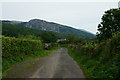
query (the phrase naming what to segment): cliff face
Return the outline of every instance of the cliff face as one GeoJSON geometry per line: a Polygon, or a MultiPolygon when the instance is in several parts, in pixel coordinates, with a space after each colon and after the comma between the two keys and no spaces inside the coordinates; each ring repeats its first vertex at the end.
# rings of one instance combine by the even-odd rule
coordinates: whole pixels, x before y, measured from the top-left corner
{"type": "Polygon", "coordinates": [[[31,28],[36,28],[42,30],[48,31],[59,32],[59,29],[60,25],[50,22],[47,22],[43,20],[37,19],[33,19],[29,21],[25,26],[31,28]]]}

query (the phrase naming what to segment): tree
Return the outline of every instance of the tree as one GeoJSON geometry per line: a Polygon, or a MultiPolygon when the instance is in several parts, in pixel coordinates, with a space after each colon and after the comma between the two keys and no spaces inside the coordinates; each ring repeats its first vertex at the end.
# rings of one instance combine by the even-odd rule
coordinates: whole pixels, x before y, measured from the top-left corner
{"type": "Polygon", "coordinates": [[[97,32],[97,37],[98,35],[99,40],[104,40],[112,37],[112,34],[118,31],[120,31],[120,9],[111,9],[107,11],[106,11],[104,15],[102,17],[102,21],[98,26],[98,31],[100,32],[97,32]]]}
{"type": "Polygon", "coordinates": [[[42,39],[44,43],[47,43],[56,42],[58,37],[57,36],[54,32],[43,32],[41,36],[42,39]]]}
{"type": "Polygon", "coordinates": [[[77,41],[77,37],[74,35],[71,34],[67,36],[67,39],[69,43],[75,43],[77,41]]]}

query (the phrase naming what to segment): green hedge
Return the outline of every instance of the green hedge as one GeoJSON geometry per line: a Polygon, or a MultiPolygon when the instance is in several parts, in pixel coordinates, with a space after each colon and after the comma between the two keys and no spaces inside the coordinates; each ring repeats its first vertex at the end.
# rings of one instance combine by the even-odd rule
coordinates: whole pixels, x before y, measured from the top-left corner
{"type": "Polygon", "coordinates": [[[21,62],[28,59],[29,58],[31,58],[39,56],[45,56],[46,54],[43,50],[41,41],[39,40],[34,40],[24,39],[20,39],[12,37],[6,37],[2,36],[2,66],[3,66],[2,70],[3,72],[7,70],[7,69],[14,64],[19,63],[17,62],[21,62]]]}
{"type": "Polygon", "coordinates": [[[7,56],[19,54],[23,53],[27,55],[29,55],[33,54],[37,51],[41,50],[42,48],[42,46],[41,41],[37,40],[33,40],[21,39],[17,39],[13,37],[3,37],[2,40],[3,45],[2,43],[3,47],[2,45],[3,53],[3,57],[7,57],[7,56]]]}

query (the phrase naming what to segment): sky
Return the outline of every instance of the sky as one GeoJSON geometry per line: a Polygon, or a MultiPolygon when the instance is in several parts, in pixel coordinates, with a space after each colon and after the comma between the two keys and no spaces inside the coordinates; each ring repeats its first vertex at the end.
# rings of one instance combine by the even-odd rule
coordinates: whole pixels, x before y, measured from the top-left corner
{"type": "Polygon", "coordinates": [[[97,27],[100,22],[101,22],[101,18],[104,13],[104,11],[108,10],[112,8],[117,8],[118,6],[118,2],[56,2],[52,1],[54,2],[1,2],[0,8],[2,9],[2,13],[1,18],[3,20],[11,20],[24,21],[28,21],[32,19],[38,19],[45,20],[51,22],[55,22],[61,24],[66,25],[79,29],[83,29],[95,34],[96,34],[97,30],[97,27]]]}

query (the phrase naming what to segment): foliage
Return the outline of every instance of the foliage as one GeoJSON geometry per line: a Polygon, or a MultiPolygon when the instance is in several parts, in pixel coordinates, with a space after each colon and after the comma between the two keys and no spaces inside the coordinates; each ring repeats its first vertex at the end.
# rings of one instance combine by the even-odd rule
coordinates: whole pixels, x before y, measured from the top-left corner
{"type": "Polygon", "coordinates": [[[118,31],[120,31],[120,9],[111,9],[107,11],[106,11],[102,18],[102,22],[98,25],[98,29],[99,33],[97,33],[97,35],[100,41],[101,40],[105,40],[112,37],[112,33],[114,33],[118,31]]]}
{"type": "Polygon", "coordinates": [[[95,78],[110,79],[119,78],[120,64],[120,58],[119,60],[120,56],[120,32],[116,32],[118,33],[114,33],[112,38],[107,40],[103,42],[97,43],[99,42],[94,42],[94,40],[86,42],[85,44],[77,45],[80,47],[73,49],[69,47],[68,49],[69,53],[81,66],[84,72],[87,76],[89,78],[95,78]]]}
{"type": "Polygon", "coordinates": [[[76,36],[71,34],[72,35],[68,35],[67,38],[68,42],[71,43],[75,43],[77,41],[77,37],[76,36]]]}
{"type": "Polygon", "coordinates": [[[43,42],[48,43],[52,42],[56,42],[58,38],[57,35],[52,32],[43,32],[41,36],[43,40],[43,42]]]}

